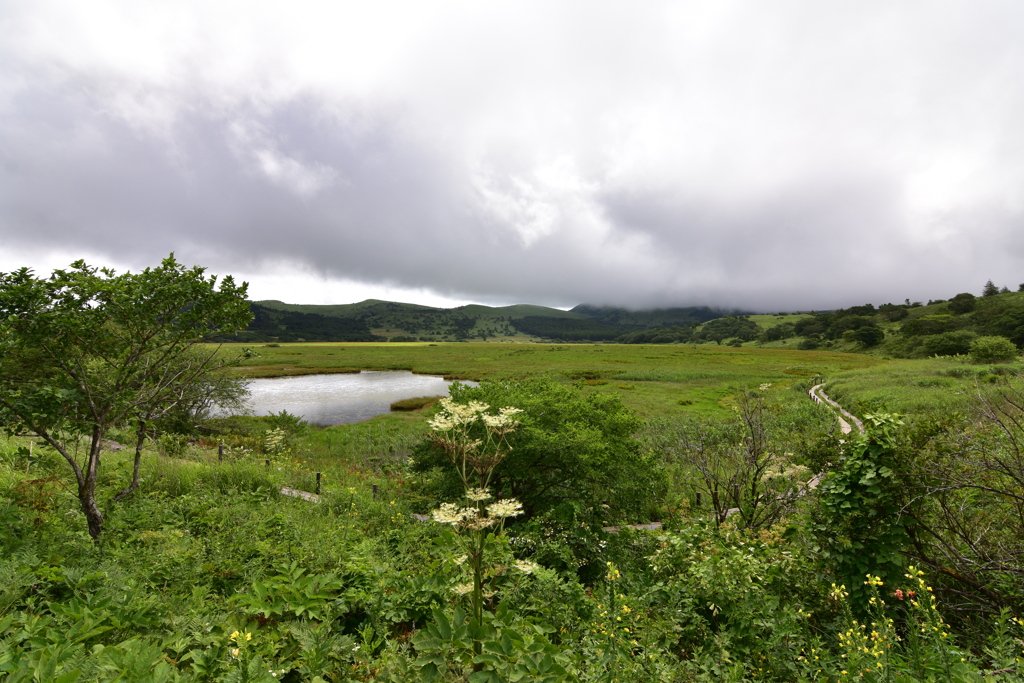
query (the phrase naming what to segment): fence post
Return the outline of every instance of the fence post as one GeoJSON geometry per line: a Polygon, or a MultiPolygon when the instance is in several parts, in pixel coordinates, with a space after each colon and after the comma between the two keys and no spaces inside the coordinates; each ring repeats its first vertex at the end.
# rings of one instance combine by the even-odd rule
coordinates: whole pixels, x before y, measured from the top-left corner
{"type": "Polygon", "coordinates": [[[701,492],[697,492],[696,495],[696,505],[698,508],[701,507],[702,501],[702,496],[701,492]]]}
{"type": "Polygon", "coordinates": [[[219,444],[218,449],[218,457],[219,461],[223,462],[224,450],[224,446],[223,444],[219,444]]]}
{"type": "Polygon", "coordinates": [[[265,461],[265,466],[269,468],[270,466],[270,461],[271,460],[267,459],[265,461]]]}
{"type": "Polygon", "coordinates": [[[377,500],[378,496],[378,487],[377,483],[372,485],[373,496],[373,500],[377,500]]]}
{"type": "Polygon", "coordinates": [[[321,472],[316,472],[316,483],[315,492],[317,495],[321,494],[321,472]]]}

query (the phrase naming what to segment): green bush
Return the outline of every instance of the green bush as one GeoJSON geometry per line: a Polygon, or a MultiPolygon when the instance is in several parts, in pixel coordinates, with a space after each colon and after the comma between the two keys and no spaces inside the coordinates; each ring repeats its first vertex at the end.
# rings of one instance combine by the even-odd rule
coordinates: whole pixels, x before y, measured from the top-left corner
{"type": "Polygon", "coordinates": [[[970,345],[970,354],[972,362],[981,363],[1008,362],[1014,360],[1018,354],[1018,348],[1008,339],[1001,336],[985,336],[976,338],[970,345]]]}
{"type": "Polygon", "coordinates": [[[977,336],[973,331],[961,330],[922,337],[920,347],[915,355],[925,357],[942,356],[965,355],[970,352],[971,346],[977,336]]]}
{"type": "MultiPolygon", "coordinates": [[[[601,394],[584,395],[578,387],[561,384],[549,379],[534,379],[521,381],[486,382],[479,387],[452,385],[452,399],[459,403],[479,401],[494,407],[512,406],[522,410],[520,426],[511,442],[511,453],[494,471],[491,488],[505,498],[514,497],[521,501],[530,514],[540,513],[567,501],[577,501],[599,516],[609,515],[629,521],[644,521],[659,501],[663,487],[660,465],[653,456],[643,454],[634,434],[640,429],[641,421],[617,396],[601,394]]],[[[438,468],[432,494],[449,500],[461,497],[464,488],[441,449],[429,440],[425,440],[413,451],[414,468],[422,473],[438,468]]]]}
{"type": "Polygon", "coordinates": [[[819,505],[812,513],[812,528],[817,536],[817,547],[823,558],[833,566],[837,577],[855,596],[858,603],[866,602],[867,593],[862,578],[869,573],[887,580],[902,573],[903,561],[901,553],[909,542],[905,526],[910,522],[901,515],[901,486],[896,474],[896,435],[903,423],[896,414],[870,414],[863,416],[867,431],[846,443],[838,466],[824,478],[817,492],[819,505]]]}

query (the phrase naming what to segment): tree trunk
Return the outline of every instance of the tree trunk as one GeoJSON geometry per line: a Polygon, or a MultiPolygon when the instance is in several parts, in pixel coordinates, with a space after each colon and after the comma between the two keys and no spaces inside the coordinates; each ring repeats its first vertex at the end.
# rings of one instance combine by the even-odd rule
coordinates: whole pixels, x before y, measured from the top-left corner
{"type": "Polygon", "coordinates": [[[83,512],[86,517],[90,536],[97,541],[103,529],[103,515],[96,503],[95,496],[95,484],[94,480],[87,483],[86,487],[79,490],[79,498],[83,512]]]}
{"type": "Polygon", "coordinates": [[[87,520],[90,536],[97,541],[103,529],[103,516],[96,502],[95,491],[100,459],[100,453],[104,432],[99,426],[93,428],[92,439],[87,466],[78,488],[78,495],[82,510],[87,520]]]}
{"type": "Polygon", "coordinates": [[[145,441],[145,422],[140,421],[137,431],[137,440],[135,450],[133,476],[131,484],[114,497],[113,502],[118,502],[135,491],[138,487],[139,483],[140,471],[141,451],[145,441]]]}

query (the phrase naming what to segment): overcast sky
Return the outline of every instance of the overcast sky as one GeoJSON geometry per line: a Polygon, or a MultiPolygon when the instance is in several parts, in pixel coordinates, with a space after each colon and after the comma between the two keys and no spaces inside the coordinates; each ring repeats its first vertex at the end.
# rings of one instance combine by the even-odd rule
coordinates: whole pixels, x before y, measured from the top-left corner
{"type": "Polygon", "coordinates": [[[729,2],[471,1],[345,2],[0,0],[0,271],[29,265],[44,273],[78,258],[135,271],[174,251],[180,260],[249,280],[251,296],[300,303],[347,303],[371,297],[431,304],[527,302],[566,307],[582,302],[640,307],[702,304],[770,310],[821,308],[977,293],[988,278],[1015,290],[1024,279],[1024,2],[988,1],[729,2]]]}

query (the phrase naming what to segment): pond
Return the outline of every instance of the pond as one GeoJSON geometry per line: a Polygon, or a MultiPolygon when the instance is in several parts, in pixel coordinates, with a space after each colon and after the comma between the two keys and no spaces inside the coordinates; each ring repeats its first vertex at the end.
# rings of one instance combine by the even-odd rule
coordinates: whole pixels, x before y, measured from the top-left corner
{"type": "Polygon", "coordinates": [[[248,386],[251,394],[246,407],[255,415],[266,415],[284,410],[313,424],[323,426],[359,422],[390,411],[390,404],[398,400],[426,396],[447,396],[450,382],[441,377],[418,375],[408,371],[363,371],[358,373],[308,375],[250,380],[248,386]]]}

